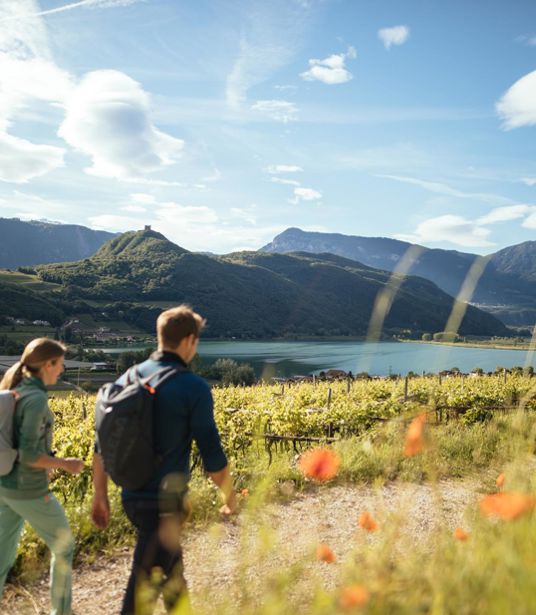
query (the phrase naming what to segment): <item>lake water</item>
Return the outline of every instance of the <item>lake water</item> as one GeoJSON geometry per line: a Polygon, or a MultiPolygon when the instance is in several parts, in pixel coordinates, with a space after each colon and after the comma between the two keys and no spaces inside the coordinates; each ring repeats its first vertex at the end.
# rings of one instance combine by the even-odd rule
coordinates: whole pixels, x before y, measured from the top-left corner
{"type": "Polygon", "coordinates": [[[486,371],[494,371],[497,366],[509,367],[531,365],[536,368],[536,357],[534,352],[511,350],[459,347],[435,344],[405,343],[335,342],[252,342],[241,341],[219,342],[201,342],[199,346],[199,354],[202,360],[211,362],[222,356],[250,363],[258,375],[265,378],[314,373],[329,369],[341,369],[355,373],[366,372],[375,375],[385,375],[392,373],[404,375],[408,372],[437,372],[454,367],[466,372],[479,367],[486,371]]]}
{"type": "MultiPolygon", "coordinates": [[[[355,373],[367,372],[373,375],[406,374],[410,371],[418,373],[427,372],[437,372],[454,367],[466,372],[478,367],[486,371],[494,371],[497,366],[507,367],[531,365],[536,369],[536,356],[534,352],[511,350],[460,347],[435,344],[381,342],[381,343],[340,341],[336,342],[311,342],[201,341],[199,345],[199,356],[204,363],[211,363],[220,358],[231,358],[237,361],[251,363],[258,376],[265,378],[304,375],[330,369],[341,369],[355,373]]],[[[141,349],[136,347],[101,349],[106,352],[113,353],[141,349]]]]}

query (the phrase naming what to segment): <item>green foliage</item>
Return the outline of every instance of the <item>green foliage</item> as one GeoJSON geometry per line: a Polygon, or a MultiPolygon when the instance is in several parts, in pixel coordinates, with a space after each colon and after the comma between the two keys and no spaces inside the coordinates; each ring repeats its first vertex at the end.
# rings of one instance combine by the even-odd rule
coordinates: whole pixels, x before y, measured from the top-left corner
{"type": "MultiPolygon", "coordinates": [[[[347,259],[329,254],[312,255],[303,253],[287,255],[244,252],[218,257],[187,252],[152,230],[122,234],[104,245],[93,257],[72,263],[63,263],[36,267],[41,280],[61,285],[70,300],[121,302],[122,320],[148,331],[154,332],[154,322],[163,301],[172,304],[187,302],[207,318],[207,335],[214,337],[234,337],[239,339],[308,336],[365,336],[376,296],[390,279],[389,273],[347,259]]],[[[423,331],[438,330],[447,322],[453,299],[425,279],[407,276],[402,281],[402,285],[385,320],[385,332],[421,335],[423,331]]],[[[508,335],[508,330],[490,315],[469,305],[460,328],[461,332],[479,335],[508,335]]]]}

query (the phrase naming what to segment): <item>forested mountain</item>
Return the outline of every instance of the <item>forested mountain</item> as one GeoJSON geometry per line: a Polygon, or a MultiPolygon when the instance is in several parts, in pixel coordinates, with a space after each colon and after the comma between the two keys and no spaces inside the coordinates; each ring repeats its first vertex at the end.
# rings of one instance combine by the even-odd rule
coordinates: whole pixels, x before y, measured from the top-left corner
{"type": "MultiPolygon", "coordinates": [[[[480,307],[495,314],[508,324],[533,325],[536,320],[536,241],[531,241],[506,248],[492,255],[476,287],[472,301],[480,307]]],[[[328,233],[307,232],[291,227],[279,235],[269,244],[261,248],[260,252],[279,253],[306,252],[311,253],[322,253],[327,252],[345,257],[371,266],[393,271],[400,260],[413,244],[393,239],[352,236],[328,233]]],[[[477,256],[473,254],[455,251],[422,247],[409,273],[429,279],[450,295],[457,296],[477,256]]]]}
{"type": "MultiPolygon", "coordinates": [[[[155,317],[165,303],[187,302],[209,319],[207,333],[211,336],[263,338],[298,335],[362,335],[366,333],[375,299],[390,277],[390,273],[330,254],[313,255],[304,253],[289,255],[244,252],[218,257],[189,252],[170,242],[161,234],[147,230],[120,235],[106,244],[92,257],[81,261],[38,266],[36,271],[43,282],[57,284],[64,300],[106,304],[108,309],[146,330],[153,331],[155,317]]],[[[454,300],[432,283],[422,278],[408,276],[403,282],[385,322],[385,332],[435,332],[444,330],[454,300]]],[[[496,318],[470,306],[459,330],[463,334],[486,335],[506,335],[508,330],[496,318]]]]}
{"type": "Polygon", "coordinates": [[[29,266],[46,263],[63,262],[77,260],[91,256],[107,241],[114,237],[113,233],[93,230],[80,225],[61,224],[39,221],[25,221],[15,218],[0,218],[0,268],[16,268],[20,266],[29,266]]]}

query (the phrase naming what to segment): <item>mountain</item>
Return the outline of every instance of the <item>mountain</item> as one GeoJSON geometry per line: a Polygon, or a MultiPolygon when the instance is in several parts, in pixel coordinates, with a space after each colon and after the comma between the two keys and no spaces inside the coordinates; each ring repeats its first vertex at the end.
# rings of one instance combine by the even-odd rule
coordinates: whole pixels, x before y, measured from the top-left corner
{"type": "MultiPolygon", "coordinates": [[[[299,335],[365,335],[375,300],[391,277],[389,273],[331,254],[314,255],[306,253],[288,255],[242,252],[219,257],[192,253],[170,242],[162,235],[150,230],[122,234],[103,245],[94,256],[77,262],[43,265],[35,268],[42,283],[55,284],[64,300],[84,302],[99,310],[105,309],[146,330],[153,331],[155,318],[163,306],[187,302],[205,316],[209,322],[207,334],[214,337],[231,337],[262,338],[299,335]]],[[[401,288],[385,321],[385,331],[390,334],[401,331],[434,332],[444,330],[454,300],[431,282],[419,277],[407,276],[401,282],[401,288]]],[[[491,315],[469,306],[460,329],[461,334],[486,335],[508,335],[506,327],[491,315]]]]}
{"type": "Polygon", "coordinates": [[[92,230],[83,226],[62,224],[40,221],[25,221],[15,218],[0,218],[0,268],[16,268],[20,266],[31,266],[39,264],[79,260],[91,256],[107,241],[114,237],[113,233],[92,230]]]}
{"type": "MultiPolygon", "coordinates": [[[[290,253],[297,252],[320,253],[329,252],[371,266],[393,271],[409,249],[417,250],[418,254],[409,272],[432,281],[450,295],[457,296],[475,260],[478,255],[451,250],[432,249],[393,239],[352,236],[330,233],[306,232],[296,228],[289,228],[259,251],[271,253],[290,253]]],[[[536,320],[536,241],[529,241],[500,251],[490,256],[489,261],[477,284],[472,300],[474,304],[494,314],[507,324],[533,325],[536,320]]]]}

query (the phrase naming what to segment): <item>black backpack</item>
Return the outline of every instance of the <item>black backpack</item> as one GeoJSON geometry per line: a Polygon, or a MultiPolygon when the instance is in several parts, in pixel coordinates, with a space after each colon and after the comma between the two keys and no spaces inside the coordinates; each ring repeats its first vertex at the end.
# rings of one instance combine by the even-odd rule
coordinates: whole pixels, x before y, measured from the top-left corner
{"type": "Polygon", "coordinates": [[[140,377],[135,366],[127,370],[125,384],[107,383],[100,388],[97,395],[95,411],[97,449],[102,457],[105,471],[118,486],[131,490],[137,490],[143,487],[153,476],[164,455],[155,448],[153,424],[157,388],[171,377],[188,369],[179,365],[174,367],[165,367],[144,378],[140,377]]]}

